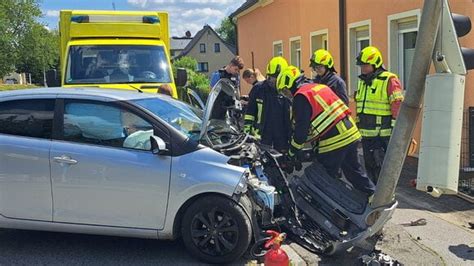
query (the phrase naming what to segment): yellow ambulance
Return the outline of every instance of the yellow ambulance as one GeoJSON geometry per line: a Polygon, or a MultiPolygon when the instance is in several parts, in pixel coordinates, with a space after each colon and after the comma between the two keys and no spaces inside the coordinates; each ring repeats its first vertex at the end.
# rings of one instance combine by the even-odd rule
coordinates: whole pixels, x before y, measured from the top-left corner
{"type": "Polygon", "coordinates": [[[91,86],[103,88],[129,89],[153,93],[166,93],[177,98],[177,91],[171,67],[169,53],[169,21],[167,12],[141,11],[101,11],[79,10],[61,10],[59,23],[61,52],[60,56],[61,66],[61,86],[66,87],[91,86]]]}

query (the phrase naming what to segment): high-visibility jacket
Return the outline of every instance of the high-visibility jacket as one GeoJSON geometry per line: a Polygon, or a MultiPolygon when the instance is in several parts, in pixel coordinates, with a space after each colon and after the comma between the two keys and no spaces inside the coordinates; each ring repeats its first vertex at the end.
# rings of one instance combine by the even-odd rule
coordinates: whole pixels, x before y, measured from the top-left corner
{"type": "MultiPolygon", "coordinates": [[[[302,149],[305,143],[317,144],[318,153],[325,153],[342,148],[358,140],[361,136],[354,122],[350,116],[350,110],[344,103],[328,86],[320,84],[304,84],[295,94],[295,98],[300,94],[304,96],[311,106],[312,115],[311,113],[309,131],[305,141],[300,141],[295,139],[296,131],[291,141],[291,146],[289,154],[292,157],[298,150],[302,149]]],[[[300,114],[294,113],[295,118],[300,114]]],[[[297,124],[295,130],[298,130],[297,124]]]]}
{"type": "Polygon", "coordinates": [[[387,71],[383,71],[370,82],[369,84],[359,78],[357,94],[355,95],[357,115],[357,123],[360,131],[363,137],[375,137],[379,136],[384,137],[389,137],[391,134],[393,125],[391,108],[391,104],[395,101],[403,100],[403,95],[401,91],[394,91],[390,97],[388,91],[389,79],[398,77],[395,74],[387,71]]]}

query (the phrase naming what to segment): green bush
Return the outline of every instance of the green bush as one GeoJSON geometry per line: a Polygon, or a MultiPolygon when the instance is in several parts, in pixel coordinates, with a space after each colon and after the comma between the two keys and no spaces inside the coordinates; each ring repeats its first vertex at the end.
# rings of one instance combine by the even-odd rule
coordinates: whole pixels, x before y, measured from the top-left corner
{"type": "Polygon", "coordinates": [[[175,71],[177,67],[178,68],[183,68],[194,71],[195,73],[197,70],[197,63],[196,59],[193,58],[188,56],[185,56],[178,59],[173,62],[173,71],[175,71]]]}
{"type": "MultiPolygon", "coordinates": [[[[197,60],[191,57],[185,56],[174,61],[172,65],[173,73],[176,77],[177,68],[186,68],[188,76],[188,81],[186,86],[195,91],[201,98],[205,102],[207,98],[210,91],[210,82],[207,76],[203,74],[197,72],[197,60]]],[[[184,88],[178,88],[179,97],[181,100],[185,92],[184,88]]]]}
{"type": "Polygon", "coordinates": [[[188,74],[190,78],[188,78],[189,82],[189,87],[195,91],[205,103],[206,100],[210,92],[210,82],[207,76],[203,74],[189,71],[188,74]]]}

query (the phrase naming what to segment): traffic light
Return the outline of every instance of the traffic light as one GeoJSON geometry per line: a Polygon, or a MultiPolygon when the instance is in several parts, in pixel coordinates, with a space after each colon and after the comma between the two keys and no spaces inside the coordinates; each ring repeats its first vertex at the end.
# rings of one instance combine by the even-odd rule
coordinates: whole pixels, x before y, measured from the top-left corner
{"type": "Polygon", "coordinates": [[[471,30],[471,22],[469,17],[457,14],[451,14],[448,0],[442,0],[442,13],[433,54],[433,61],[437,73],[427,76],[425,85],[421,141],[420,147],[417,182],[416,189],[425,191],[436,197],[442,194],[457,194],[458,187],[460,155],[466,74],[468,70],[474,69],[474,49],[461,47],[457,39],[468,34],[471,30]]]}
{"type": "Polygon", "coordinates": [[[458,38],[465,36],[471,31],[471,21],[468,16],[452,13],[450,11],[448,0],[443,0],[442,16],[438,31],[436,45],[434,51],[433,60],[437,73],[451,73],[465,75],[467,70],[474,69],[474,49],[461,47],[459,46],[458,38]]]}

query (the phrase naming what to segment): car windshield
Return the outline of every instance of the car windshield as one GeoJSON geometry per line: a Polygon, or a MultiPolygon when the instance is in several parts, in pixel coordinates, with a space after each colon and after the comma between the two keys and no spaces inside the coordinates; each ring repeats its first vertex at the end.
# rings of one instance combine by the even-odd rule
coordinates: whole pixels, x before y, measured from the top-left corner
{"type": "Polygon", "coordinates": [[[70,47],[66,69],[66,73],[65,84],[97,84],[138,83],[171,83],[170,68],[163,46],[141,45],[76,45],[70,47]]]}
{"type": "Polygon", "coordinates": [[[195,141],[199,141],[199,135],[202,123],[202,111],[184,103],[170,98],[149,98],[145,99],[132,100],[134,103],[150,111],[154,114],[167,122],[172,126],[195,141]]]}

